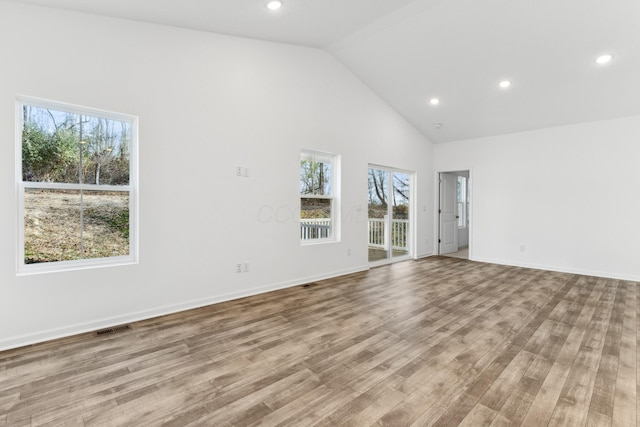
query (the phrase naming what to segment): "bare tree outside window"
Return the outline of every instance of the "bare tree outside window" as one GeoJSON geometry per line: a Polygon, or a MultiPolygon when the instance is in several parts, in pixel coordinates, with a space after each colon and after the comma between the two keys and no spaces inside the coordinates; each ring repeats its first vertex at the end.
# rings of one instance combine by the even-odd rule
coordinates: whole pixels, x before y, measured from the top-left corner
{"type": "MultiPolygon", "coordinates": [[[[368,173],[369,211],[369,218],[382,218],[388,213],[388,200],[389,196],[388,185],[388,173],[386,170],[369,168],[368,173]]],[[[405,174],[395,173],[390,175],[393,177],[393,190],[391,194],[393,211],[396,216],[401,219],[406,219],[408,214],[409,196],[409,175],[405,174]]]]}
{"type": "Polygon", "coordinates": [[[20,142],[21,164],[21,197],[23,209],[22,224],[23,264],[38,264],[112,257],[125,257],[131,255],[131,149],[134,125],[131,120],[102,116],[93,112],[81,113],[48,106],[34,105],[25,102],[21,105],[22,131],[20,142]]]}

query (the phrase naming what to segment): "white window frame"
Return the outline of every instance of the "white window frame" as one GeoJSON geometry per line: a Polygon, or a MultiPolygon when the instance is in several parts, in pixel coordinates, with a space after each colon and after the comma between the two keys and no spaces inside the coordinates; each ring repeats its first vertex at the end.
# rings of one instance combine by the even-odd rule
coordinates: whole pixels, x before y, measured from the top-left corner
{"type": "Polygon", "coordinates": [[[17,217],[16,244],[17,248],[16,265],[17,275],[23,275],[56,272],[102,267],[135,264],[139,261],[138,220],[138,118],[135,116],[38,98],[25,96],[16,96],[16,114],[15,129],[16,148],[15,169],[17,217]],[[127,122],[131,124],[131,139],[129,149],[129,185],[104,185],[72,183],[26,182],[22,180],[22,149],[23,109],[25,105],[67,112],[80,115],[95,116],[108,119],[127,122]],[[37,189],[68,190],[109,191],[128,193],[129,197],[129,254],[125,255],[100,258],[92,258],[64,261],[58,261],[29,264],[25,263],[25,228],[24,215],[25,205],[24,196],[26,189],[37,189]]]}
{"type": "MultiPolygon", "coordinates": [[[[306,239],[300,236],[300,241],[301,245],[310,245],[322,243],[335,242],[340,240],[340,230],[339,226],[340,210],[339,196],[340,192],[340,156],[336,154],[310,149],[301,149],[299,157],[300,161],[304,156],[313,157],[317,156],[321,158],[327,158],[331,160],[331,173],[330,182],[331,194],[327,195],[299,194],[299,205],[300,207],[303,199],[309,199],[313,198],[329,200],[331,201],[330,233],[328,237],[320,238],[310,238],[306,239]]],[[[302,226],[302,219],[298,218],[299,230],[302,226]]],[[[300,168],[297,169],[299,175],[300,168]]]]}

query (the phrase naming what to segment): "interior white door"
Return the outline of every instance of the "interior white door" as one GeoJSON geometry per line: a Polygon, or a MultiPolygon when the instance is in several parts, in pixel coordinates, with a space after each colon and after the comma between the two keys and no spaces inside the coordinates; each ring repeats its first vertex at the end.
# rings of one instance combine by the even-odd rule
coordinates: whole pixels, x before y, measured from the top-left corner
{"type": "Polygon", "coordinates": [[[458,224],[457,201],[457,175],[449,173],[440,173],[439,230],[439,254],[453,253],[458,251],[458,224]]]}

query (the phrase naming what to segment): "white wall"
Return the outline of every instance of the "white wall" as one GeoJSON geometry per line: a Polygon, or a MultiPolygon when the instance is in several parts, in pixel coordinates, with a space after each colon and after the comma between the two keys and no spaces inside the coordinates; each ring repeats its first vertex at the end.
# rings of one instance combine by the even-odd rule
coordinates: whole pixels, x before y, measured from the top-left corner
{"type": "Polygon", "coordinates": [[[635,280],[640,280],[640,179],[638,173],[640,154],[640,116],[581,124],[437,145],[434,149],[434,170],[439,171],[471,169],[471,257],[475,260],[635,280]]]}
{"type": "Polygon", "coordinates": [[[0,205],[0,350],[271,289],[366,268],[367,164],[374,163],[417,172],[417,255],[430,255],[433,246],[434,176],[431,166],[432,145],[327,53],[323,51],[66,12],[0,1],[0,205]],[[140,129],[140,261],[138,265],[16,277],[16,226],[14,104],[18,94],[104,109],[139,116],[140,129]],[[342,154],[342,241],[335,243],[300,247],[297,216],[299,151],[303,147],[342,154]],[[249,261],[250,273],[235,274],[234,264],[249,261]],[[249,167],[249,179],[235,177],[235,166],[249,167]]]}

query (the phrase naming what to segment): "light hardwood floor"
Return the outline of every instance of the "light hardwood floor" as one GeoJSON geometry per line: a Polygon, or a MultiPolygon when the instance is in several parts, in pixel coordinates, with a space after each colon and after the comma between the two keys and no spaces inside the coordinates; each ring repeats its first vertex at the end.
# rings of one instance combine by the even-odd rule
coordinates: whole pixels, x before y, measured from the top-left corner
{"type": "Polygon", "coordinates": [[[100,337],[88,334],[0,353],[0,425],[23,426],[189,426],[312,426],[423,426],[546,425],[637,426],[638,393],[638,283],[486,264],[444,257],[435,257],[390,265],[355,274],[132,324],[130,331],[100,337]]]}

